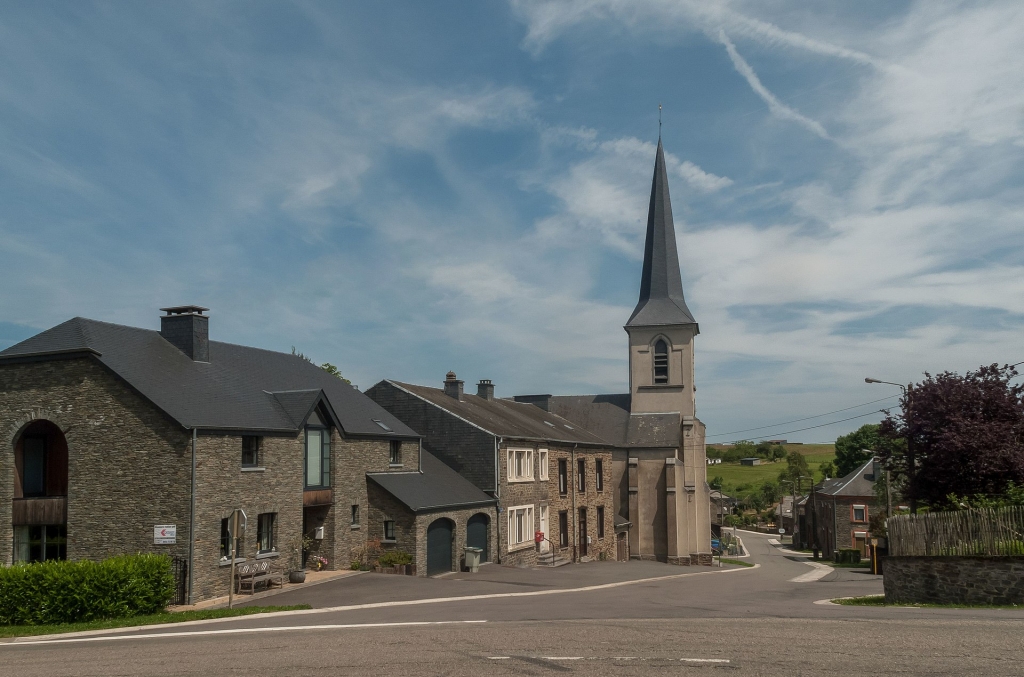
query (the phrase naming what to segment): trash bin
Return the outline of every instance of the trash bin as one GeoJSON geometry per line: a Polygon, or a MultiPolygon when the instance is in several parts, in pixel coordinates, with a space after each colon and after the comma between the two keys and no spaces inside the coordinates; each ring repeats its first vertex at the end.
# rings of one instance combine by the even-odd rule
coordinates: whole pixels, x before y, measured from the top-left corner
{"type": "Polygon", "coordinates": [[[481,557],[483,550],[478,547],[468,546],[464,548],[466,566],[469,570],[471,572],[475,573],[479,571],[481,557]]]}

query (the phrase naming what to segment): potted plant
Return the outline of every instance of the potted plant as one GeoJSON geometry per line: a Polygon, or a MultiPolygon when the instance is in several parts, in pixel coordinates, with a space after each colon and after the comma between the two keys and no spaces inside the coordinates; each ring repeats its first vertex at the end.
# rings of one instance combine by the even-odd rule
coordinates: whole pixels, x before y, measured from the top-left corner
{"type": "Polygon", "coordinates": [[[297,584],[305,582],[306,574],[303,564],[303,553],[307,551],[312,544],[312,539],[300,535],[291,541],[289,545],[289,562],[290,568],[288,576],[290,583],[297,584]]]}
{"type": "Polygon", "coordinates": [[[307,564],[312,567],[316,571],[320,571],[325,569],[329,563],[326,557],[314,553],[307,558],[307,564]]]}

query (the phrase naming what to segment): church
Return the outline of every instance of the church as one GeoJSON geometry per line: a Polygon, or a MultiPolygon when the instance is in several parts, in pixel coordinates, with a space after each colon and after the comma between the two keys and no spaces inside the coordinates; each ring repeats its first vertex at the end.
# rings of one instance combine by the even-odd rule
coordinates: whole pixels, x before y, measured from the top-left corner
{"type": "Polygon", "coordinates": [[[629,524],[628,538],[630,558],[663,561],[676,564],[711,564],[710,491],[706,481],[705,425],[696,417],[694,370],[694,340],[700,330],[684,299],[663,147],[659,138],[651,191],[639,299],[624,328],[628,335],[629,365],[629,393],[576,396],[528,395],[514,397],[517,402],[530,403],[587,429],[612,445],[612,479],[616,492],[616,518],[629,524]]]}

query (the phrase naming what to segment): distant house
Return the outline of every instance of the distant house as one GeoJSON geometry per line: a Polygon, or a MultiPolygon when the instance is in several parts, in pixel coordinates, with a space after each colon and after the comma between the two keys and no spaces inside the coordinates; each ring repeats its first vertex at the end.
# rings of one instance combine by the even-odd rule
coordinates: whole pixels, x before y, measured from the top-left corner
{"type": "Polygon", "coordinates": [[[741,465],[750,466],[756,466],[761,464],[761,459],[756,457],[750,457],[748,458],[744,458],[740,459],[741,465]]]}
{"type": "Polygon", "coordinates": [[[814,532],[816,527],[817,543],[825,557],[830,558],[837,549],[856,549],[867,556],[870,533],[869,522],[875,506],[875,480],[880,471],[877,458],[871,458],[855,470],[842,478],[826,480],[816,486],[804,509],[803,522],[800,526],[801,533],[805,535],[805,547],[814,548],[814,532]]]}

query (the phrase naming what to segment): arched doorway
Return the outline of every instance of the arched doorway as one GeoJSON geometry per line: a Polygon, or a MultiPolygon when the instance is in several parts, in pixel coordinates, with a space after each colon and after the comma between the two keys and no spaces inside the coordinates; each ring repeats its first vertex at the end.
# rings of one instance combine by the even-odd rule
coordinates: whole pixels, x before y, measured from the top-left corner
{"type": "Polygon", "coordinates": [[[482,549],[481,562],[489,561],[489,540],[488,536],[490,519],[488,515],[483,513],[479,513],[472,516],[467,522],[466,543],[467,547],[476,547],[482,549]]]}
{"type": "Polygon", "coordinates": [[[63,433],[53,422],[38,419],[28,424],[15,440],[14,499],[12,506],[12,523],[14,534],[14,562],[26,562],[67,559],[67,529],[68,446],[63,433]]]}
{"type": "Polygon", "coordinates": [[[427,576],[450,572],[453,568],[453,560],[452,553],[454,525],[449,519],[441,518],[428,525],[427,534],[427,576]]]}

